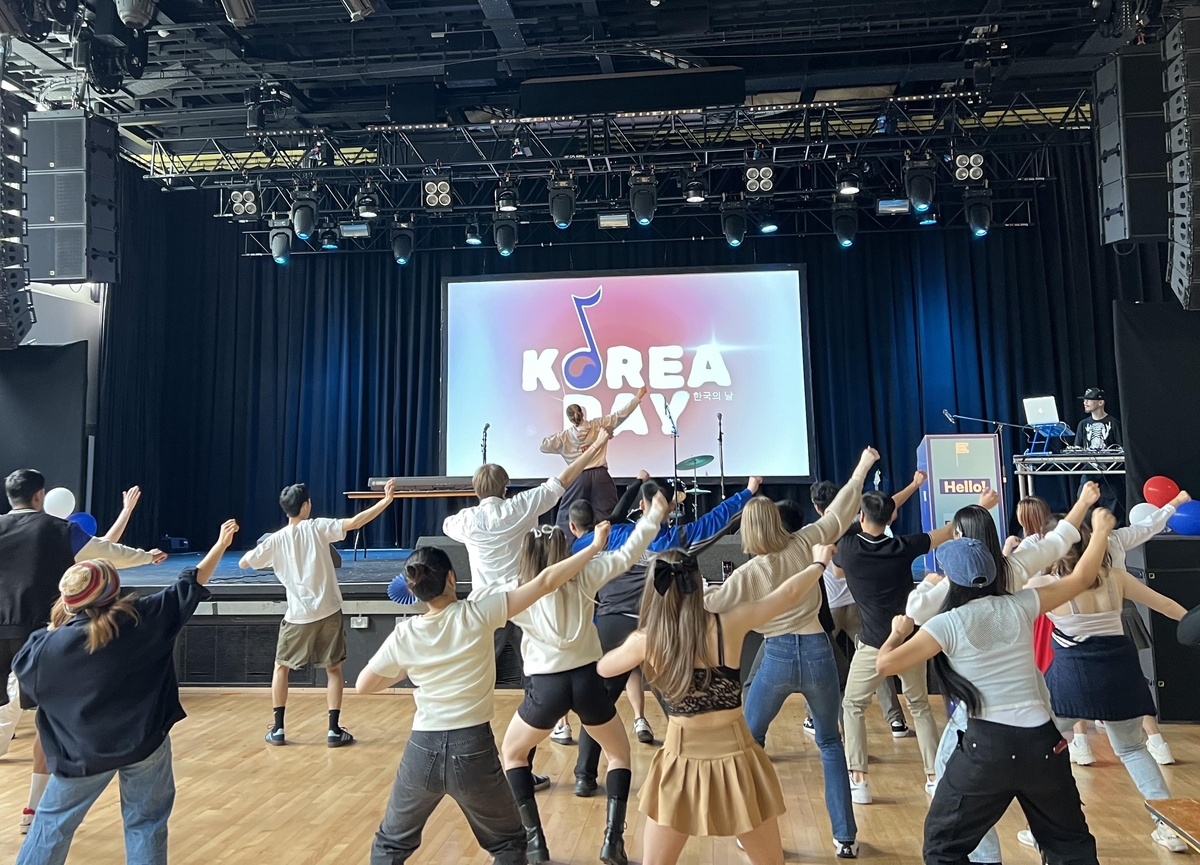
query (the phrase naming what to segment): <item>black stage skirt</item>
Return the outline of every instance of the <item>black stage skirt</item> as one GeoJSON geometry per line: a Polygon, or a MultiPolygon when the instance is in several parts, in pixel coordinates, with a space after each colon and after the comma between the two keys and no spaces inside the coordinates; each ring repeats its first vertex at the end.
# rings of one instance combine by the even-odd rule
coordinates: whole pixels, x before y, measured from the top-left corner
{"type": "Polygon", "coordinates": [[[1056,628],[1053,633],[1054,658],[1045,675],[1054,713],[1061,718],[1112,721],[1124,720],[1156,714],[1156,709],[1133,642],[1126,636],[1094,636],[1081,640],[1065,635],[1056,628]]]}

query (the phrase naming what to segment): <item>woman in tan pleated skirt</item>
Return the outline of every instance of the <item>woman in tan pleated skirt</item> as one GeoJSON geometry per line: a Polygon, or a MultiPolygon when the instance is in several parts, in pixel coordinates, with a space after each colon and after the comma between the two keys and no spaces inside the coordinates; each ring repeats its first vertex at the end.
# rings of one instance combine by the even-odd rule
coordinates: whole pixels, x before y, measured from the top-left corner
{"type": "Polygon", "coordinates": [[[651,686],[662,698],[669,716],[664,745],[655,755],[639,797],[641,811],[647,815],[643,844],[643,865],[675,865],[689,836],[736,836],[754,865],[783,865],[783,854],[777,819],[785,810],[781,786],[765,752],[750,736],[741,707],[740,670],[726,665],[725,658],[739,658],[745,634],[793,606],[816,585],[833,554],[833,547],[816,546],[813,551],[814,562],[759,601],[741,605],[719,616],[704,611],[701,578],[696,560],[681,550],[666,551],[655,559],[642,598],[639,628],[618,648],[602,657],[597,670],[603,677],[614,677],[640,665],[651,686]]]}

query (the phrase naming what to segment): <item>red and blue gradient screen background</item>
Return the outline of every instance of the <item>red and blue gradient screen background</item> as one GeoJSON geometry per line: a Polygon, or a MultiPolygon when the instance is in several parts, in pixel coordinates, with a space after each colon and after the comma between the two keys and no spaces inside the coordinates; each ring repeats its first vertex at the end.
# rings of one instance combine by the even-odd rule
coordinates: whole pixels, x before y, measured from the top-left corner
{"type": "MultiPolygon", "coordinates": [[[[643,467],[653,475],[670,475],[672,458],[670,411],[679,430],[678,457],[717,453],[718,413],[723,414],[726,476],[806,477],[811,473],[806,358],[799,273],[791,270],[447,281],[445,309],[445,471],[448,476],[470,476],[480,464],[482,429],[488,423],[488,460],[502,464],[513,478],[543,478],[562,470],[563,457],[538,451],[542,438],[566,427],[565,406],[577,401],[592,418],[626,404],[644,382],[650,393],[618,430],[608,450],[609,470],[614,477],[632,477],[643,467]]],[[[717,462],[701,470],[701,476],[718,476],[717,462]]]]}

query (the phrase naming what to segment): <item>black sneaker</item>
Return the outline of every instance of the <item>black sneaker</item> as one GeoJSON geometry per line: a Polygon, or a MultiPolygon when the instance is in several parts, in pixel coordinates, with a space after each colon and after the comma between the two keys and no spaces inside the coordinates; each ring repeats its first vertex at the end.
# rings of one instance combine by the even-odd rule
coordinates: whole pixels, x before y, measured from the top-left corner
{"type": "Polygon", "coordinates": [[[280,746],[287,744],[283,728],[276,728],[272,727],[267,733],[265,737],[266,742],[273,745],[280,746]]]}
{"type": "Polygon", "coordinates": [[[905,738],[913,735],[913,733],[904,721],[897,721],[890,724],[892,734],[894,738],[905,738]]]}
{"type": "Polygon", "coordinates": [[[859,845],[857,841],[845,842],[835,840],[835,854],[838,859],[856,859],[859,851],[859,845]]]}
{"type": "Polygon", "coordinates": [[[342,728],[337,731],[329,731],[327,734],[327,747],[332,748],[339,748],[354,744],[356,740],[349,731],[342,728]]]}
{"type": "Polygon", "coordinates": [[[533,774],[533,788],[535,792],[547,789],[551,786],[551,780],[549,776],[533,774]]]}

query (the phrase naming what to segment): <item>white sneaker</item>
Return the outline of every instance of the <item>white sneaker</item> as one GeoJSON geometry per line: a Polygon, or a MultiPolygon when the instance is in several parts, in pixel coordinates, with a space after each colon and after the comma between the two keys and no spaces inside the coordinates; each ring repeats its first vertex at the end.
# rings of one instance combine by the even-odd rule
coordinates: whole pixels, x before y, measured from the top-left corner
{"type": "Polygon", "coordinates": [[[1147,747],[1149,752],[1156,762],[1161,765],[1169,765],[1174,763],[1175,761],[1169,745],[1161,735],[1161,733],[1148,738],[1147,747]]]}
{"type": "Polygon", "coordinates": [[[571,745],[573,741],[571,728],[568,722],[561,718],[550,735],[551,741],[563,745],[571,745]]]}
{"type": "Polygon", "coordinates": [[[634,727],[634,732],[638,741],[643,744],[651,744],[655,741],[653,731],[647,719],[643,717],[635,718],[634,727]]]}
{"type": "Polygon", "coordinates": [[[1187,852],[1188,848],[1187,844],[1168,826],[1165,823],[1159,822],[1151,837],[1154,842],[1174,853],[1183,853],[1187,852]]]}
{"type": "Polygon", "coordinates": [[[1029,829],[1022,829],[1017,834],[1017,839],[1020,844],[1036,849],[1039,847],[1032,833],[1029,829]]]}
{"type": "Polygon", "coordinates": [[[924,788],[927,795],[932,797],[935,794],[938,783],[937,779],[928,779],[928,777],[924,788]]]}
{"type": "Polygon", "coordinates": [[[1095,759],[1089,745],[1086,735],[1076,735],[1069,744],[1068,748],[1069,752],[1070,762],[1083,766],[1086,766],[1095,763],[1095,759]]]}
{"type": "Polygon", "coordinates": [[[22,813],[19,829],[20,835],[26,835],[29,831],[35,816],[35,811],[26,807],[22,813]]]}
{"type": "Polygon", "coordinates": [[[852,802],[856,804],[872,804],[872,798],[868,779],[864,776],[863,781],[855,781],[852,775],[850,777],[850,783],[852,802]]]}

